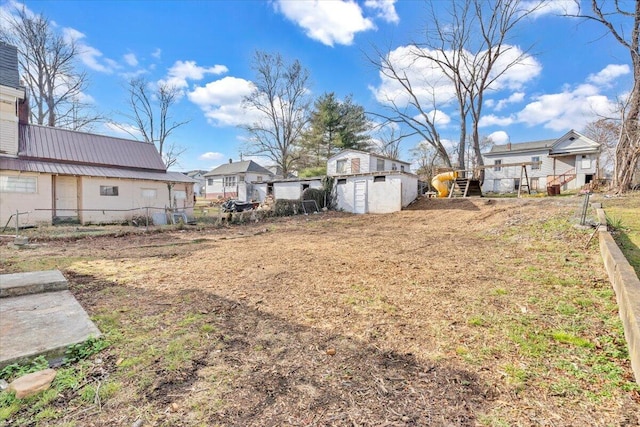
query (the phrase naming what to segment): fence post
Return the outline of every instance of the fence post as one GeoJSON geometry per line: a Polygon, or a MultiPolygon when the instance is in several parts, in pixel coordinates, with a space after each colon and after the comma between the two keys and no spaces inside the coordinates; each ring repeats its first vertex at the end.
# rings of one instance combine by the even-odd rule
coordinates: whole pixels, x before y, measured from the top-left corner
{"type": "Polygon", "coordinates": [[[20,211],[16,210],[16,237],[20,236],[19,235],[19,212],[20,211]]]}

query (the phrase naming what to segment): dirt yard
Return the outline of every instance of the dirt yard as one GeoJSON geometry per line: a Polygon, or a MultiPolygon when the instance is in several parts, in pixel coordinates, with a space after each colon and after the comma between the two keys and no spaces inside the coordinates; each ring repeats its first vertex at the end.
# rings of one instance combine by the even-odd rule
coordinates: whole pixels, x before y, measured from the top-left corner
{"type": "MultiPolygon", "coordinates": [[[[602,264],[596,238],[586,247],[593,230],[576,229],[582,201],[580,197],[555,198],[422,200],[403,212],[387,215],[354,215],[332,212],[250,224],[109,237],[37,241],[33,249],[0,249],[2,273],[59,267],[70,281],[73,292],[112,344],[86,366],[86,382],[102,387],[99,401],[83,398],[81,387],[54,397],[47,405],[53,415],[40,417],[39,425],[127,426],[640,426],[640,392],[633,382],[613,293],[602,264]]],[[[35,418],[39,414],[22,409],[7,422],[31,426],[24,417],[35,418]]]]}

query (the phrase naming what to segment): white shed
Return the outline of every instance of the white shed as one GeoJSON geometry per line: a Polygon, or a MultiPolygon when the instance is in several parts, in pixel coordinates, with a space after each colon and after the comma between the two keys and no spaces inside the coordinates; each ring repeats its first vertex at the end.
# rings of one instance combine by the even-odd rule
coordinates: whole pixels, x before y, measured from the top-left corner
{"type": "Polygon", "coordinates": [[[418,197],[418,175],[397,171],[396,172],[368,173],[336,176],[335,187],[337,207],[345,211],[359,214],[374,213],[378,214],[396,212],[407,206],[418,197]]]}

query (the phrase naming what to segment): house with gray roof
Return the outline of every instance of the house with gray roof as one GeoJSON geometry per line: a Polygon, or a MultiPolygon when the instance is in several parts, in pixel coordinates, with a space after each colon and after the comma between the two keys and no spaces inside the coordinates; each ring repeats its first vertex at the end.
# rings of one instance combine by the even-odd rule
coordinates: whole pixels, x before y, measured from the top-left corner
{"type": "Polygon", "coordinates": [[[82,223],[114,223],[140,216],[164,213],[166,208],[179,209],[190,215],[194,206],[193,188],[194,180],[181,173],[168,171],[154,144],[57,128],[29,124],[29,111],[24,88],[19,85],[17,70],[17,50],[6,44],[0,44],[0,135],[0,223],[5,224],[19,213],[21,225],[69,221],[82,223]],[[4,73],[15,68],[15,73],[4,73]]]}
{"type": "Polygon", "coordinates": [[[484,163],[486,167],[482,191],[498,193],[517,192],[521,185],[525,185],[524,179],[528,178],[528,184],[532,192],[541,191],[548,191],[552,192],[577,190],[588,184],[597,178],[600,144],[572,129],[564,135],[556,139],[499,145],[494,145],[488,153],[483,154],[484,163]],[[534,163],[525,166],[526,172],[520,165],[524,163],[534,163]]]}
{"type": "Polygon", "coordinates": [[[271,179],[274,175],[267,169],[252,160],[235,162],[230,159],[228,163],[219,166],[204,175],[205,179],[205,197],[208,199],[218,200],[229,199],[239,199],[245,201],[252,198],[251,195],[254,194],[251,183],[261,183],[271,179]]]}

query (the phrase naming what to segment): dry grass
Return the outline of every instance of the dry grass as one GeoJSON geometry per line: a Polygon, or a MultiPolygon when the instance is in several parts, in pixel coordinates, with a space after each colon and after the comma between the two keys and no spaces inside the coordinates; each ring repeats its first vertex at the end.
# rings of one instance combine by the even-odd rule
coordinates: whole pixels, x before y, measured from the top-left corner
{"type": "MultiPolygon", "coordinates": [[[[2,271],[28,270],[30,265],[60,265],[72,284],[72,290],[113,344],[101,355],[118,390],[101,404],[101,411],[70,411],[65,405],[84,407],[72,398],[59,397],[50,421],[84,425],[130,425],[140,418],[147,425],[443,425],[554,425],[638,425],[640,409],[638,387],[633,383],[614,298],[595,243],[583,249],[592,231],[574,228],[581,202],[579,198],[494,200],[479,199],[427,200],[397,214],[356,216],[338,213],[276,220],[268,223],[169,233],[47,242],[29,251],[2,250],[2,271]]],[[[24,408],[11,419],[24,420],[35,415],[24,408]]]]}

